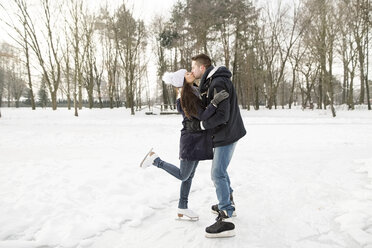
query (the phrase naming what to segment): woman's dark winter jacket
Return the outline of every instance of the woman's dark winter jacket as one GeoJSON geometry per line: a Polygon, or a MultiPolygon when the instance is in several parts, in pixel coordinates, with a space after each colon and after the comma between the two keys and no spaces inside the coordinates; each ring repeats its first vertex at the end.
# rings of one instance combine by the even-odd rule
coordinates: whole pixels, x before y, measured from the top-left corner
{"type": "MultiPolygon", "coordinates": [[[[212,135],[210,130],[203,130],[195,132],[187,130],[185,123],[190,120],[186,116],[181,106],[180,99],[177,99],[177,110],[181,113],[183,117],[183,122],[182,120],[183,127],[181,131],[180,144],[180,148],[179,155],[180,159],[194,161],[213,159],[213,150],[212,135]]],[[[192,117],[201,121],[206,120],[212,116],[215,112],[216,108],[213,104],[209,104],[205,109],[201,104],[198,109],[198,116],[192,117]]]]}
{"type": "Polygon", "coordinates": [[[213,98],[214,88],[219,92],[225,89],[229,94],[229,98],[221,102],[216,109],[216,113],[206,120],[202,120],[202,126],[208,130],[212,130],[213,140],[213,146],[216,147],[228,145],[234,143],[244,136],[246,132],[240,113],[236,91],[230,79],[232,75],[230,71],[224,66],[214,68],[213,65],[207,69],[202,78],[199,87],[203,103],[206,107],[213,98]]]}

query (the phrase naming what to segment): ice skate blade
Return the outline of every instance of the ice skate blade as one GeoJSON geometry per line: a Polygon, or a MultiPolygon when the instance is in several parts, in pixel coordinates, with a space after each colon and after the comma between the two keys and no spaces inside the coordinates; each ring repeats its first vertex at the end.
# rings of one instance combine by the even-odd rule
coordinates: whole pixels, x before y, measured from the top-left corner
{"type": "Polygon", "coordinates": [[[205,236],[207,238],[225,238],[234,237],[235,235],[235,230],[229,230],[231,231],[226,231],[219,233],[206,233],[205,236]]]}
{"type": "Polygon", "coordinates": [[[199,217],[190,217],[185,215],[179,214],[178,213],[178,218],[176,218],[176,220],[181,221],[198,221],[199,219],[199,217]]]}
{"type": "Polygon", "coordinates": [[[150,154],[152,152],[153,148],[150,149],[150,150],[145,156],[141,162],[140,165],[141,169],[143,166],[143,164],[146,159],[150,154]]]}

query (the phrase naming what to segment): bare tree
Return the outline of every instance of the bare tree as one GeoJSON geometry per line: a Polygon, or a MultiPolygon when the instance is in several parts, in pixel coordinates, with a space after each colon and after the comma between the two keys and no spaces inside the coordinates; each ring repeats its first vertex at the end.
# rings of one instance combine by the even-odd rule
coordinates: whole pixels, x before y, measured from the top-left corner
{"type": "Polygon", "coordinates": [[[104,66],[103,65],[99,67],[97,64],[97,58],[94,58],[93,64],[94,70],[94,81],[96,86],[98,98],[100,108],[103,108],[102,96],[101,89],[102,78],[104,66]]]}
{"type": "Polygon", "coordinates": [[[368,49],[367,45],[368,43],[368,29],[370,25],[369,19],[369,15],[371,11],[371,6],[368,0],[353,0],[349,6],[352,13],[351,20],[352,29],[358,53],[359,66],[360,72],[360,78],[361,88],[359,100],[359,104],[363,104],[365,101],[365,96],[367,96],[368,108],[371,111],[371,107],[369,99],[369,87],[368,83],[366,79],[366,73],[368,69],[366,71],[366,57],[368,49]]]}
{"type": "Polygon", "coordinates": [[[308,105],[310,109],[314,109],[314,101],[312,96],[312,92],[314,92],[315,97],[317,96],[319,98],[316,93],[315,88],[318,78],[319,80],[319,75],[320,67],[317,63],[317,61],[315,57],[311,55],[311,50],[305,50],[305,53],[300,62],[298,65],[298,69],[304,79],[303,83],[298,85],[301,91],[302,99],[302,107],[303,109],[307,108],[308,105]]]}
{"type": "Polygon", "coordinates": [[[97,60],[97,56],[94,60],[94,69],[95,81],[100,108],[103,108],[103,104],[102,99],[103,95],[102,86],[102,82],[104,77],[103,75],[104,71],[110,69],[109,62],[111,52],[107,48],[112,49],[111,40],[112,36],[110,30],[111,20],[106,6],[106,9],[102,8],[94,24],[95,25],[94,29],[98,32],[100,45],[99,47],[101,53],[100,57],[101,59],[99,64],[97,60]]]}
{"type": "Polygon", "coordinates": [[[114,108],[114,95],[116,87],[117,81],[117,75],[119,55],[118,49],[116,49],[115,42],[115,40],[111,37],[115,35],[116,34],[112,34],[112,30],[110,27],[112,24],[112,19],[109,23],[107,36],[105,38],[105,62],[107,75],[108,85],[108,95],[110,103],[110,108],[114,108]]]}
{"type": "Polygon", "coordinates": [[[167,110],[170,106],[172,109],[172,86],[167,85],[162,81],[162,77],[167,70],[172,70],[172,66],[174,69],[174,61],[168,58],[167,51],[174,49],[177,37],[178,37],[178,33],[174,32],[167,22],[166,23],[159,17],[154,20],[153,26],[154,34],[156,41],[157,68],[158,67],[157,73],[158,77],[158,81],[161,85],[160,86],[162,94],[162,103],[167,110]]]}
{"type": "Polygon", "coordinates": [[[28,80],[29,94],[30,94],[31,104],[32,110],[35,110],[35,101],[34,97],[33,86],[31,76],[31,71],[30,66],[31,68],[30,61],[30,54],[28,42],[27,40],[28,38],[26,26],[26,21],[25,19],[23,24],[24,30],[24,38],[23,36],[24,42],[23,41],[24,47],[24,51],[26,58],[26,64],[28,80]]]}
{"type": "Polygon", "coordinates": [[[146,43],[145,41],[146,37],[146,33],[145,26],[143,21],[134,19],[131,12],[127,9],[125,5],[123,4],[116,13],[117,17],[117,21],[115,24],[115,28],[117,31],[115,36],[117,49],[119,52],[119,56],[123,66],[123,70],[126,87],[126,98],[128,105],[127,105],[131,110],[131,114],[134,115],[134,106],[135,102],[134,100],[136,88],[136,83],[140,78],[143,73],[143,68],[138,70],[136,69],[142,66],[138,63],[141,52],[145,51],[146,43]]]}
{"type": "Polygon", "coordinates": [[[163,34],[165,22],[164,18],[160,16],[156,16],[153,20],[149,30],[152,30],[151,34],[152,34],[154,41],[154,53],[156,54],[157,74],[157,81],[159,85],[158,86],[162,91],[163,103],[166,104],[168,99],[167,94],[167,89],[165,84],[162,80],[162,76],[163,76],[167,69],[167,63],[165,51],[166,46],[163,44],[167,44],[167,40],[163,34]]]}
{"type": "Polygon", "coordinates": [[[84,26],[84,45],[86,52],[86,57],[84,70],[85,74],[84,81],[85,82],[84,87],[86,88],[88,96],[89,108],[93,108],[94,98],[94,94],[93,96],[94,90],[95,80],[94,75],[94,71],[95,55],[96,57],[93,38],[94,26],[94,22],[95,16],[88,16],[88,15],[84,17],[83,28],[84,26]]]}
{"type": "Polygon", "coordinates": [[[0,119],[1,117],[1,110],[3,99],[4,93],[6,90],[6,81],[10,81],[6,78],[8,78],[8,67],[11,59],[12,60],[13,59],[13,55],[11,49],[9,49],[9,46],[5,43],[3,43],[0,48],[0,119]]]}
{"type": "Polygon", "coordinates": [[[74,66],[73,83],[74,111],[74,115],[78,117],[78,108],[81,109],[82,107],[82,71],[83,63],[85,55],[85,49],[80,47],[82,47],[81,43],[83,38],[82,29],[82,19],[83,1],[71,0],[69,8],[70,14],[72,21],[70,25],[70,31],[72,35],[71,46],[72,44],[73,52],[74,66]]]}
{"type": "Polygon", "coordinates": [[[355,67],[350,70],[350,65],[354,65],[356,64],[351,62],[356,58],[356,51],[353,38],[351,20],[351,11],[343,11],[349,8],[350,2],[344,1],[340,1],[338,4],[338,14],[337,21],[339,24],[339,32],[340,36],[338,42],[338,46],[337,53],[341,56],[342,60],[343,68],[343,81],[342,104],[348,103],[349,108],[354,108],[349,101],[349,99],[354,99],[349,97],[350,92],[353,92],[353,84],[350,85],[351,78],[350,72],[353,71],[352,75],[354,78],[355,67]],[[349,89],[350,86],[352,87],[349,89]]]}
{"type": "Polygon", "coordinates": [[[55,33],[52,27],[52,17],[51,8],[49,0],[41,0],[41,3],[43,15],[43,22],[46,34],[43,46],[41,44],[40,35],[35,27],[33,20],[35,19],[30,16],[27,4],[25,0],[13,0],[16,5],[19,12],[19,18],[23,21],[25,32],[28,36],[25,40],[36,56],[42,70],[43,74],[45,74],[47,85],[51,95],[52,101],[52,106],[53,110],[57,110],[57,93],[61,79],[61,62],[59,38],[54,37],[55,33]]]}
{"type": "Polygon", "coordinates": [[[1,117],[1,112],[2,102],[4,87],[4,81],[5,77],[4,73],[5,74],[3,69],[4,68],[0,67],[0,119],[1,117]]]}
{"type": "MultiPolygon", "coordinates": [[[[299,75],[298,77],[299,68],[301,64],[301,61],[308,50],[306,46],[303,46],[300,41],[294,48],[291,53],[289,60],[291,64],[292,70],[292,83],[290,88],[289,97],[289,109],[291,109],[291,107],[294,101],[294,93],[296,86],[296,82],[299,81],[299,75]]],[[[309,100],[311,101],[310,97],[309,100]]],[[[307,82],[308,84],[308,79],[307,82]]]]}
{"type": "Polygon", "coordinates": [[[348,43],[349,45],[349,53],[348,57],[350,58],[350,63],[351,69],[348,65],[347,70],[348,78],[350,81],[349,85],[349,89],[348,93],[347,102],[349,109],[353,110],[354,108],[354,83],[355,73],[357,65],[357,55],[356,51],[354,47],[354,44],[350,39],[348,43]]]}
{"type": "Polygon", "coordinates": [[[328,65],[327,80],[328,84],[327,85],[327,95],[331,109],[333,117],[337,116],[336,115],[336,112],[334,106],[334,94],[333,73],[334,48],[336,36],[338,35],[338,28],[336,24],[336,17],[334,7],[330,8],[327,14],[327,23],[326,27],[327,43],[327,48],[326,46],[327,52],[327,61],[328,65]]]}
{"type": "MultiPolygon", "coordinates": [[[[8,72],[8,95],[12,98],[14,99],[16,108],[18,108],[20,99],[23,94],[26,87],[26,84],[24,80],[23,82],[22,75],[22,70],[21,61],[19,60],[15,60],[14,62],[13,60],[11,71],[8,72]]],[[[8,102],[10,102],[10,98],[8,98],[8,102]]]]}
{"type": "MultiPolygon", "coordinates": [[[[280,0],[279,0],[277,11],[273,15],[268,8],[266,11],[265,22],[261,31],[262,43],[261,51],[263,52],[263,56],[267,72],[266,77],[267,81],[265,88],[267,99],[267,106],[270,110],[273,105],[277,106],[277,94],[278,88],[281,83],[284,84],[284,74],[287,62],[289,58],[294,45],[301,36],[305,29],[306,25],[300,25],[299,15],[300,16],[299,10],[300,6],[296,6],[294,9],[294,13],[291,22],[288,15],[289,7],[282,9],[280,0]]],[[[283,98],[281,102],[285,102],[283,98]]]]}
{"type": "Polygon", "coordinates": [[[320,67],[320,81],[318,85],[318,109],[326,108],[329,104],[331,106],[332,114],[335,118],[336,114],[335,109],[333,105],[334,101],[333,90],[334,86],[332,80],[333,76],[332,74],[334,43],[335,45],[335,37],[337,33],[337,28],[335,24],[335,15],[333,9],[334,3],[333,1],[317,0],[308,0],[305,4],[301,14],[305,17],[308,16],[310,21],[307,26],[304,42],[310,47],[311,51],[315,54],[320,67]]]}
{"type": "MultiPolygon", "coordinates": [[[[27,26],[27,21],[28,21],[25,15],[20,14],[16,14],[17,23],[15,23],[11,20],[2,20],[5,24],[11,28],[17,33],[18,37],[15,37],[11,35],[10,36],[16,43],[22,47],[25,55],[25,64],[27,69],[28,83],[30,99],[32,110],[35,110],[35,100],[34,96],[32,80],[31,76],[30,53],[28,37],[27,26]],[[21,26],[22,28],[18,27],[21,26]]],[[[20,2],[16,4],[20,4],[24,5],[24,8],[28,8],[25,2],[19,1],[20,2]]],[[[7,11],[4,6],[0,4],[0,5],[3,9],[3,10],[7,11]]]]}
{"type": "Polygon", "coordinates": [[[70,49],[70,43],[68,39],[67,38],[67,31],[66,33],[66,50],[63,56],[65,64],[65,66],[63,69],[65,76],[65,80],[66,88],[61,87],[61,91],[62,89],[65,93],[67,98],[67,106],[69,111],[71,108],[71,73],[70,56],[71,58],[70,49]]]}

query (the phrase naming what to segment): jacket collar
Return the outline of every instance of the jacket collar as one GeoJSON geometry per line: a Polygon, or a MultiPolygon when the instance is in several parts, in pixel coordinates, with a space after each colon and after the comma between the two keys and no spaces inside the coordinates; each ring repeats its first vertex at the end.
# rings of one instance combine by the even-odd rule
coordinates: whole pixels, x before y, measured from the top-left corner
{"type": "Polygon", "coordinates": [[[206,91],[207,91],[207,90],[209,86],[207,84],[207,79],[210,77],[208,77],[210,73],[214,68],[213,66],[209,66],[211,67],[207,68],[201,79],[199,87],[200,92],[202,93],[206,91]]]}

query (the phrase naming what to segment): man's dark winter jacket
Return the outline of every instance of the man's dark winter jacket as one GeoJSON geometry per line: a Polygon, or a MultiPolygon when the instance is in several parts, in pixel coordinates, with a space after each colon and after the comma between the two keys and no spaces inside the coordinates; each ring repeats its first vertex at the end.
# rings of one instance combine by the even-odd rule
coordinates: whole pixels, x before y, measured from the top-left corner
{"type": "MultiPolygon", "coordinates": [[[[180,159],[195,161],[213,159],[213,150],[212,135],[211,130],[203,130],[195,132],[191,132],[186,129],[186,122],[190,121],[185,115],[180,103],[180,99],[177,99],[177,109],[183,116],[183,128],[181,131],[180,144],[180,148],[179,155],[180,159]]],[[[198,116],[192,117],[201,121],[205,120],[211,117],[215,113],[216,109],[211,103],[205,108],[200,104],[198,111],[198,116]]]]}
{"type": "Polygon", "coordinates": [[[230,71],[225,66],[217,67],[212,66],[207,69],[202,78],[199,87],[203,103],[207,106],[213,98],[214,88],[219,92],[225,89],[229,94],[229,98],[221,102],[216,109],[216,113],[209,118],[202,121],[202,126],[209,131],[211,128],[213,135],[213,146],[216,147],[228,145],[234,143],[244,136],[246,132],[241,116],[235,89],[230,79],[232,75],[230,71]]]}

